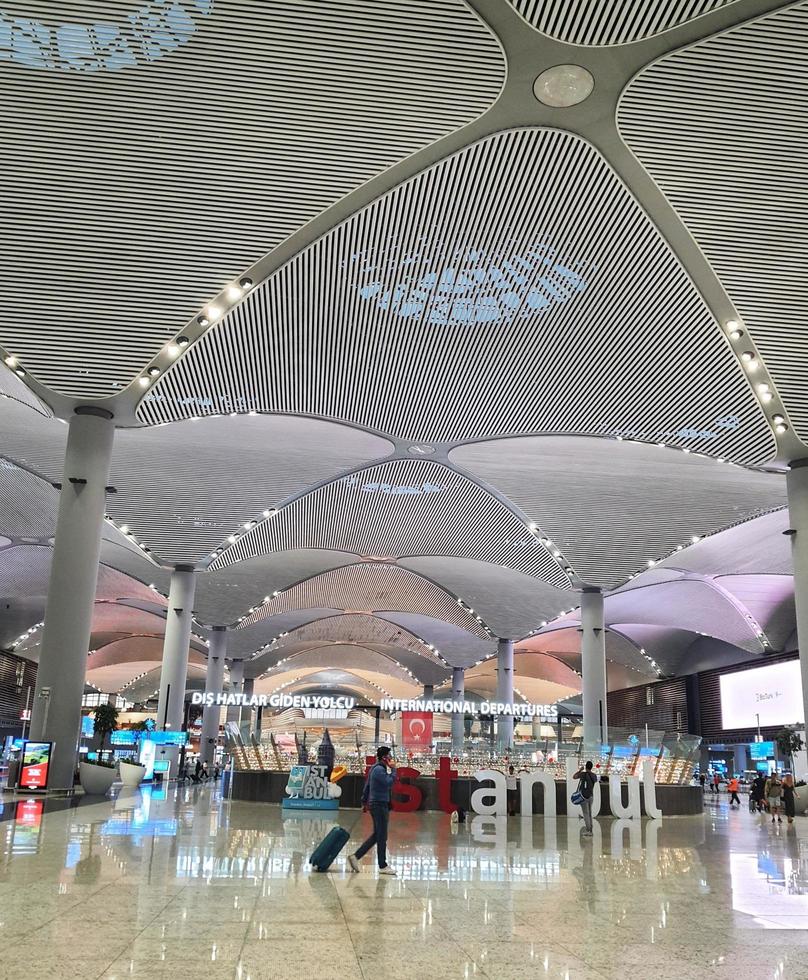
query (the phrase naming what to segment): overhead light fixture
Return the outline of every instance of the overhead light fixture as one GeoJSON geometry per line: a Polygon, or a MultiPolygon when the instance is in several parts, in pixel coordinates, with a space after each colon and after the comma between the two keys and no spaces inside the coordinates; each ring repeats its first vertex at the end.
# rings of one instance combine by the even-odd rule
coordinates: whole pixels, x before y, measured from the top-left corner
{"type": "Polygon", "coordinates": [[[145,376],[140,376],[138,379],[138,383],[143,387],[147,387],[150,382],[149,378],[145,376]]]}
{"type": "Polygon", "coordinates": [[[180,347],[176,344],[169,344],[166,348],[166,352],[168,356],[172,358],[176,358],[180,352],[180,347]]]}
{"type": "Polygon", "coordinates": [[[242,290],[239,286],[235,284],[231,284],[227,289],[226,294],[227,298],[232,302],[236,302],[241,298],[242,294],[242,290]]]}
{"type": "Polygon", "coordinates": [[[256,522],[252,521],[248,521],[243,524],[244,529],[249,530],[253,528],[255,526],[256,522]]]}
{"type": "Polygon", "coordinates": [[[701,538],[697,535],[693,535],[692,537],[691,535],[691,542],[695,544],[695,543],[699,542],[701,538]]]}
{"type": "Polygon", "coordinates": [[[774,427],[777,434],[784,434],[789,428],[784,424],[778,424],[774,427]]]}
{"type": "Polygon", "coordinates": [[[227,540],[230,544],[234,544],[237,540],[236,535],[232,534],[228,536],[227,540]]]}
{"type": "Polygon", "coordinates": [[[148,375],[153,378],[158,376],[161,372],[159,367],[155,366],[151,366],[148,370],[148,375]]]}
{"type": "Polygon", "coordinates": [[[205,327],[209,326],[210,321],[208,317],[204,314],[200,314],[197,318],[197,322],[201,327],[205,327]]]}
{"type": "Polygon", "coordinates": [[[4,358],[5,364],[12,368],[16,366],[18,362],[16,357],[9,355],[4,358]]]}
{"type": "Polygon", "coordinates": [[[21,378],[26,376],[26,372],[22,367],[18,366],[14,369],[14,373],[21,378]]]}
{"type": "Polygon", "coordinates": [[[239,281],[239,285],[242,289],[246,291],[252,288],[253,282],[251,278],[244,276],[239,281]]]}
{"type": "Polygon", "coordinates": [[[776,414],[772,417],[772,421],[776,424],[784,424],[785,420],[784,416],[780,414],[776,414]]]}
{"type": "Polygon", "coordinates": [[[217,320],[221,315],[221,309],[215,305],[211,305],[206,308],[206,313],[208,318],[210,322],[217,320]]]}
{"type": "Polygon", "coordinates": [[[753,351],[745,351],[741,353],[741,358],[744,362],[748,363],[754,360],[755,356],[753,351]]]}
{"type": "Polygon", "coordinates": [[[190,344],[190,339],[185,336],[180,336],[177,340],[177,344],[182,350],[190,344]]]}

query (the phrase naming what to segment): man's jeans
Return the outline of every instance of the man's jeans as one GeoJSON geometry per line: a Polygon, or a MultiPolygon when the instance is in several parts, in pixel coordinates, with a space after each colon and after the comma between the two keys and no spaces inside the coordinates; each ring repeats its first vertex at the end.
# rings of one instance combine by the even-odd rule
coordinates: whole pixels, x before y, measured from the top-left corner
{"type": "Polygon", "coordinates": [[[369,808],[373,822],[373,832],[356,851],[356,857],[360,859],[375,845],[377,849],[378,868],[382,869],[387,866],[386,855],[389,815],[389,803],[370,803],[369,808]]]}
{"type": "Polygon", "coordinates": [[[593,828],[592,815],[592,798],[584,799],[582,803],[580,804],[583,816],[586,831],[591,833],[593,828]]]}

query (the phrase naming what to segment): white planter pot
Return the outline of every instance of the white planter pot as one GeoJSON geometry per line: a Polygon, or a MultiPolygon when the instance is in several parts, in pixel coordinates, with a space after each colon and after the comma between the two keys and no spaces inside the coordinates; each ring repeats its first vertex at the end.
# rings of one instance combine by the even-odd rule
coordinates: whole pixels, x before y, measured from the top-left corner
{"type": "Polygon", "coordinates": [[[138,764],[131,764],[122,761],[120,764],[120,774],[123,785],[130,787],[135,787],[139,785],[145,777],[146,773],[146,767],[138,764]]]}
{"type": "Polygon", "coordinates": [[[80,762],[80,780],[82,787],[87,795],[105,796],[111,787],[116,775],[115,769],[95,765],[91,763],[80,762]]]}

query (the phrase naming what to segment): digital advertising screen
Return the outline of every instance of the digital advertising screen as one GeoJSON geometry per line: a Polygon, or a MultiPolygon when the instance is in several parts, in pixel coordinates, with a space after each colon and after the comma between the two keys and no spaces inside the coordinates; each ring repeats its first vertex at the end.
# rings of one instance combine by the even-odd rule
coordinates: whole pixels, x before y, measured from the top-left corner
{"type": "Polygon", "coordinates": [[[53,744],[52,742],[41,742],[25,741],[22,750],[22,761],[18,785],[22,789],[39,789],[43,790],[47,788],[48,776],[53,744]]]}
{"type": "Polygon", "coordinates": [[[802,701],[802,688],[799,660],[721,675],[720,680],[722,727],[727,730],[759,726],[768,727],[805,723],[802,701]]]}
{"type": "Polygon", "coordinates": [[[766,760],[774,757],[774,742],[769,741],[767,742],[755,742],[750,744],[750,756],[753,761],[757,761],[766,760]]]}

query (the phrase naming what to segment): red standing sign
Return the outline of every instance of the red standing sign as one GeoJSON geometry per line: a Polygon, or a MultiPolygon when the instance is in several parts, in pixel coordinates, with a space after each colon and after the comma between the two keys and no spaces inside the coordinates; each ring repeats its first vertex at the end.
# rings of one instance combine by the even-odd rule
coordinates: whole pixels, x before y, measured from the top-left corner
{"type": "Polygon", "coordinates": [[[18,784],[21,789],[38,789],[43,790],[47,788],[48,776],[53,742],[42,742],[24,741],[22,752],[22,762],[18,784]]]}

